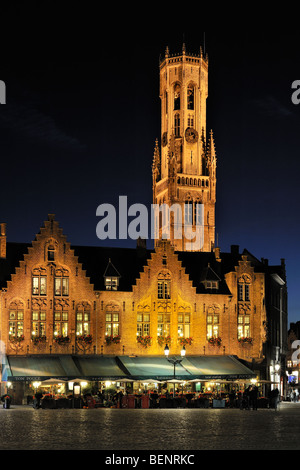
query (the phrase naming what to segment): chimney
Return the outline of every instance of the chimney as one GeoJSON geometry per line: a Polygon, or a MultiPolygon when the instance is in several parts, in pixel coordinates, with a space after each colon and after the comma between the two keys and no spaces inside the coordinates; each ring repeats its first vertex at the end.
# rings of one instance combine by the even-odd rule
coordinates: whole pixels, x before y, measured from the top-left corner
{"type": "Polygon", "coordinates": [[[220,248],[216,247],[214,250],[215,254],[215,258],[217,262],[221,262],[220,252],[220,248]]]}
{"type": "Polygon", "coordinates": [[[6,223],[1,223],[0,226],[0,258],[6,258],[6,223]]]}

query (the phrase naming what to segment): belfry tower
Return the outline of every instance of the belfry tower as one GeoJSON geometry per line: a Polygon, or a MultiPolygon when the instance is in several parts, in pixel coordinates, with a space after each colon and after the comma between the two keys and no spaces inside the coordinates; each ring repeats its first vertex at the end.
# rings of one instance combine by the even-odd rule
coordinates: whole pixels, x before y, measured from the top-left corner
{"type": "MultiPolygon", "coordinates": [[[[188,54],[184,43],[181,53],[170,55],[168,47],[160,64],[161,131],[161,148],[156,140],[152,170],[153,178],[153,203],[160,206],[164,204],[170,207],[174,205],[181,208],[181,218],[175,218],[175,210],[170,212],[170,239],[176,251],[194,251],[194,249],[189,247],[191,236],[186,237],[187,228],[194,231],[197,225],[202,225],[202,244],[197,247],[196,251],[211,251],[215,244],[215,213],[216,191],[216,155],[212,130],[207,137],[206,122],[206,102],[208,95],[208,56],[203,57],[202,48],[199,55],[188,54]],[[177,235],[175,224],[182,224],[182,237],[174,236],[174,231],[177,235]]],[[[163,238],[164,230],[162,221],[159,227],[159,238],[163,238]]]]}

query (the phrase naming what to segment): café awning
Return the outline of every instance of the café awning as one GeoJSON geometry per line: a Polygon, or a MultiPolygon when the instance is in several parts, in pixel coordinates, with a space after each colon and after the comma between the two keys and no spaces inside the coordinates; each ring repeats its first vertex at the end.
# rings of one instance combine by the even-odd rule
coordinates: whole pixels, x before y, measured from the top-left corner
{"type": "Polygon", "coordinates": [[[189,356],[183,359],[182,365],[193,377],[193,379],[206,380],[229,380],[248,379],[255,378],[256,374],[247,367],[235,356],[189,356]]]}
{"type": "MultiPolygon", "coordinates": [[[[103,381],[107,380],[124,381],[166,381],[174,379],[174,365],[164,356],[103,356],[95,355],[91,356],[79,355],[45,355],[43,356],[7,356],[6,360],[5,375],[2,376],[2,380],[15,381],[40,381],[52,378],[67,380],[78,378],[90,381],[103,381]]],[[[175,379],[184,381],[223,380],[244,380],[255,378],[255,374],[239,360],[234,356],[190,356],[182,358],[178,356],[173,356],[168,359],[182,361],[175,366],[175,379]]]]}
{"type": "Polygon", "coordinates": [[[52,356],[48,355],[46,356],[7,356],[8,369],[7,372],[6,377],[8,381],[28,381],[33,380],[40,381],[52,378],[59,378],[67,381],[69,377],[76,377],[79,372],[71,356],[52,356]]]}
{"type": "MultiPolygon", "coordinates": [[[[175,379],[184,381],[207,380],[224,380],[251,379],[257,375],[234,356],[190,356],[182,358],[179,356],[175,356],[169,359],[182,359],[182,363],[175,365],[175,379]]],[[[168,381],[174,379],[174,367],[165,357],[153,356],[140,356],[142,357],[119,356],[118,359],[130,376],[136,380],[151,379],[162,381],[168,381]]]]}
{"type": "MultiPolygon", "coordinates": [[[[136,380],[153,379],[151,380],[166,381],[174,378],[174,366],[170,363],[168,361],[165,356],[119,356],[118,360],[122,368],[127,371],[130,376],[136,380]]],[[[175,368],[176,375],[176,379],[183,380],[188,380],[193,377],[191,373],[179,364],[177,364],[175,368]]],[[[172,358],[175,359],[181,359],[179,355],[172,358]]]]}
{"type": "Polygon", "coordinates": [[[52,378],[59,378],[65,380],[70,380],[76,378],[93,381],[110,380],[123,380],[127,378],[126,374],[118,365],[115,357],[96,356],[80,356],[62,355],[54,356],[47,355],[43,356],[7,356],[7,361],[6,376],[1,380],[16,381],[29,381],[33,380],[37,381],[41,381],[52,378]]]}
{"type": "Polygon", "coordinates": [[[122,370],[119,366],[116,357],[112,356],[74,356],[73,359],[77,367],[80,372],[79,376],[88,380],[92,381],[113,380],[122,380],[126,381],[127,376],[126,371],[122,370]]]}

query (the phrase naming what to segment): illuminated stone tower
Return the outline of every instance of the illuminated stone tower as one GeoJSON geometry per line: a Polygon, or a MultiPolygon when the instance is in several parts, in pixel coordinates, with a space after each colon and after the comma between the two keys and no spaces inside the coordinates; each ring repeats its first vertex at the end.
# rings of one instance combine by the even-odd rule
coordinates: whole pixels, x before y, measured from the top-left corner
{"type": "MultiPolygon", "coordinates": [[[[216,191],[216,155],[212,130],[207,137],[206,122],[206,102],[208,95],[208,58],[203,56],[201,48],[198,56],[186,52],[185,43],[180,54],[170,55],[168,47],[160,64],[161,131],[161,149],[157,140],[155,147],[152,171],[153,175],[153,203],[160,205],[165,204],[170,207],[175,204],[181,206],[182,226],[182,238],[174,237],[175,222],[180,224],[180,218],[174,218],[175,211],[171,211],[171,222],[170,239],[176,251],[194,251],[189,246],[190,241],[185,234],[189,226],[192,231],[201,220],[203,241],[196,251],[211,251],[215,244],[215,213],[216,191]]],[[[163,224],[161,220],[159,232],[159,238],[163,238],[164,230],[163,224]]]]}

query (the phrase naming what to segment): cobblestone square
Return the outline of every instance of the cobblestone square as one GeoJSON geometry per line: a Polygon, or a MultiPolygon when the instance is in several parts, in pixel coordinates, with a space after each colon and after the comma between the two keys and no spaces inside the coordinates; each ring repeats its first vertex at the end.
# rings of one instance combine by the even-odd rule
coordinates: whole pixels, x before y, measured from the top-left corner
{"type": "Polygon", "coordinates": [[[36,410],[29,406],[12,406],[10,410],[0,408],[0,450],[102,450],[106,451],[129,450],[135,451],[159,450],[164,451],[215,450],[300,450],[300,403],[281,403],[276,411],[272,409],[247,410],[231,409],[151,409],[147,410],[137,409],[128,410],[110,409],[96,409],[36,410]]]}

